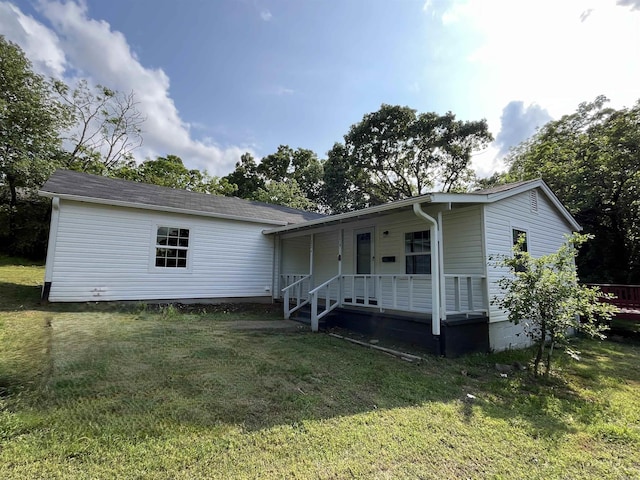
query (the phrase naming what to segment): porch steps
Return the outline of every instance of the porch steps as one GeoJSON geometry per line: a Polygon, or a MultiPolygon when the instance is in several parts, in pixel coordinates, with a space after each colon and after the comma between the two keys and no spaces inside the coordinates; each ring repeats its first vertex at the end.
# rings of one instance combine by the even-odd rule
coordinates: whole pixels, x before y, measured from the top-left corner
{"type": "MultiPolygon", "coordinates": [[[[311,325],[311,305],[305,305],[298,310],[292,314],[291,319],[292,320],[302,323],[306,325],[311,325]]],[[[332,312],[318,321],[318,329],[323,330],[329,328],[328,320],[330,320],[330,318],[334,312],[332,312]]]]}

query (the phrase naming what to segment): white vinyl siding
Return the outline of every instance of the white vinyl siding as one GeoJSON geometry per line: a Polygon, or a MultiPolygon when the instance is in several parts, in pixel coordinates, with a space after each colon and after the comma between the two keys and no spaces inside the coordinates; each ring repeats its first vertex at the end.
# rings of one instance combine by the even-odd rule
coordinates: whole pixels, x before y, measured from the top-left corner
{"type": "Polygon", "coordinates": [[[273,255],[272,237],[261,234],[266,225],[237,221],[98,205],[64,200],[60,202],[56,246],[51,267],[51,290],[48,298],[52,301],[147,300],[213,298],[270,297],[271,293],[273,255]],[[189,229],[189,268],[155,268],[153,259],[158,226],[178,226],[189,229]]]}
{"type": "Polygon", "coordinates": [[[290,238],[281,238],[280,242],[281,258],[281,274],[308,274],[310,265],[309,257],[310,249],[310,240],[308,236],[301,236],[290,238]]]}
{"type": "Polygon", "coordinates": [[[444,274],[470,274],[479,275],[485,273],[485,261],[482,249],[482,233],[481,206],[472,206],[453,210],[443,213],[443,232],[444,274]]]}
{"type": "Polygon", "coordinates": [[[338,247],[339,231],[334,230],[316,234],[314,240],[314,284],[317,286],[338,274],[338,247]]]}
{"type": "MultiPolygon", "coordinates": [[[[333,227],[320,227],[315,230],[315,242],[314,268],[316,272],[316,285],[336,274],[339,231],[344,228],[343,253],[343,274],[352,275],[355,271],[355,233],[371,229],[374,233],[374,274],[390,274],[405,275],[405,234],[428,229],[429,224],[409,210],[405,210],[371,219],[350,222],[333,227]],[[395,261],[383,262],[383,257],[395,257],[395,261]]],[[[481,206],[471,206],[443,212],[444,274],[471,274],[480,275],[485,273],[485,262],[483,256],[481,206]]],[[[283,273],[295,273],[308,272],[310,232],[302,235],[296,232],[288,235],[281,241],[283,248],[283,273]]],[[[431,308],[431,276],[414,279],[413,305],[428,312],[431,308]]],[[[399,307],[409,304],[407,277],[397,280],[398,294],[402,297],[396,299],[399,307]]],[[[453,310],[454,302],[453,279],[447,279],[447,309],[453,310]]],[[[384,292],[390,292],[390,279],[384,279],[382,286],[384,292]]],[[[424,206],[425,212],[437,218],[437,210],[424,206]]],[[[382,302],[387,305],[392,303],[391,293],[382,302]]],[[[476,291],[480,290],[480,279],[473,281],[476,291]]],[[[346,297],[351,294],[349,285],[345,285],[346,297]]],[[[466,288],[461,291],[465,303],[466,288]]],[[[355,285],[356,294],[363,288],[355,285]]]]}
{"type": "MultiPolygon", "coordinates": [[[[405,274],[405,234],[425,230],[429,225],[410,211],[404,211],[368,220],[352,222],[329,229],[321,227],[315,230],[315,256],[314,269],[325,279],[337,274],[337,258],[339,229],[344,228],[343,257],[343,274],[353,274],[355,265],[354,254],[354,232],[369,229],[374,230],[374,274],[405,274]],[[382,257],[395,257],[395,261],[383,262],[382,257]]],[[[481,206],[472,206],[443,212],[444,274],[481,274],[485,272],[482,248],[481,206]]],[[[283,251],[283,273],[295,273],[308,272],[309,253],[309,238],[312,231],[303,235],[295,233],[290,236],[284,234],[281,242],[283,251]]],[[[431,216],[437,216],[437,212],[425,209],[431,216]]]]}
{"type": "MultiPolygon", "coordinates": [[[[571,227],[544,194],[538,190],[534,210],[532,206],[532,196],[528,191],[485,206],[485,232],[488,257],[500,255],[511,255],[513,242],[513,229],[527,232],[527,245],[529,253],[534,257],[545,255],[556,251],[565,241],[565,235],[573,232],[571,227]]],[[[521,327],[515,326],[507,321],[507,313],[494,306],[490,306],[490,343],[492,348],[498,350],[509,348],[515,348],[526,345],[527,341],[524,335],[516,335],[521,332],[521,327]]],[[[502,294],[496,280],[508,274],[508,269],[494,267],[495,262],[490,261],[488,268],[489,299],[502,294]]]]}

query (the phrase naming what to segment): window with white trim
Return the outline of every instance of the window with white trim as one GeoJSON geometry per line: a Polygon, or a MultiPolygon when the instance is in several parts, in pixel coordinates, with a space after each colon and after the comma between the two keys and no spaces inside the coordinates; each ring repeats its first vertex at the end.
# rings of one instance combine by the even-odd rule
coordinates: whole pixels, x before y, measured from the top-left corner
{"type": "Polygon", "coordinates": [[[158,226],[156,237],[155,260],[155,266],[162,268],[187,268],[187,263],[189,244],[189,229],[176,227],[158,226]]]}
{"type": "Polygon", "coordinates": [[[513,246],[517,246],[519,238],[522,236],[524,237],[524,242],[521,247],[521,251],[526,252],[528,252],[528,243],[527,232],[516,228],[512,228],[512,236],[513,246]]]}
{"type": "Polygon", "coordinates": [[[405,256],[406,274],[431,274],[431,253],[430,230],[405,233],[405,256]]]}
{"type": "MultiPolygon", "coordinates": [[[[514,247],[518,245],[519,240],[522,236],[524,241],[520,247],[520,252],[524,252],[528,252],[528,241],[527,232],[523,230],[515,228],[512,228],[512,242],[514,247]]],[[[516,272],[522,272],[526,271],[525,267],[521,265],[516,267],[516,272]]],[[[519,252],[515,252],[517,256],[519,252]]]]}

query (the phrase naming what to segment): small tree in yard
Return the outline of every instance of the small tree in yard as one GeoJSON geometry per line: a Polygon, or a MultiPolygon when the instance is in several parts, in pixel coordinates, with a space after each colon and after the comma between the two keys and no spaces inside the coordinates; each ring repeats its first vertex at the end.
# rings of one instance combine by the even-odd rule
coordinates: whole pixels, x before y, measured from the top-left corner
{"type": "MultiPolygon", "coordinates": [[[[525,333],[537,347],[534,363],[534,375],[539,376],[540,364],[544,359],[545,375],[550,373],[552,357],[556,346],[566,346],[568,337],[572,330],[582,332],[592,337],[603,339],[607,323],[617,310],[614,306],[599,301],[603,298],[610,298],[595,288],[579,285],[575,267],[577,248],[588,239],[588,235],[573,234],[557,252],[534,259],[523,247],[525,239],[523,234],[517,243],[512,256],[500,256],[496,262],[496,266],[509,268],[510,274],[497,281],[505,295],[493,297],[492,303],[507,310],[509,321],[517,325],[523,323],[525,333]]],[[[567,353],[576,358],[578,353],[566,348],[567,353]]]]}

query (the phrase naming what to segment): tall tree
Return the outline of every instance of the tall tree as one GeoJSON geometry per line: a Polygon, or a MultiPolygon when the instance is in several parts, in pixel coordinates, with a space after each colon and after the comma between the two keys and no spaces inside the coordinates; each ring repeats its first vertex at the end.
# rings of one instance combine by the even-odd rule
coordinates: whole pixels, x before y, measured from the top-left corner
{"type": "Polygon", "coordinates": [[[16,224],[19,196],[27,196],[44,183],[55,167],[61,143],[59,133],[69,120],[61,106],[53,97],[51,86],[44,78],[33,72],[31,64],[19,47],[0,35],[0,189],[2,189],[4,215],[9,244],[16,244],[16,224]]]}
{"type": "MultiPolygon", "coordinates": [[[[450,112],[444,115],[433,113],[417,114],[416,110],[406,107],[383,104],[378,111],[365,115],[362,121],[352,126],[344,138],[344,145],[335,145],[330,155],[331,165],[325,178],[325,199],[335,198],[336,186],[330,184],[337,172],[343,172],[338,177],[347,184],[340,185],[339,189],[347,188],[354,198],[362,199],[365,205],[373,205],[418,195],[435,188],[445,191],[451,191],[465,187],[472,178],[470,166],[471,155],[474,151],[487,145],[492,139],[486,121],[460,121],[450,112]]],[[[331,204],[331,209],[335,211],[342,209],[345,205],[331,204]]]]}
{"type": "Polygon", "coordinates": [[[536,135],[516,148],[508,160],[510,166],[509,175],[514,180],[542,177],[581,223],[585,231],[595,237],[584,246],[577,261],[581,280],[610,283],[640,283],[640,101],[630,108],[614,109],[606,107],[608,100],[602,96],[589,103],[580,104],[576,112],[544,126],[536,135]]]}
{"type": "Polygon", "coordinates": [[[305,195],[298,184],[295,179],[291,179],[278,182],[274,181],[269,182],[263,187],[259,188],[254,197],[254,199],[262,202],[279,205],[283,205],[304,210],[313,210],[315,206],[305,195]]]}
{"type": "Polygon", "coordinates": [[[313,204],[317,204],[321,199],[321,191],[323,179],[323,163],[318,158],[315,152],[308,149],[298,148],[293,153],[291,159],[291,171],[289,175],[291,180],[295,180],[306,197],[313,204]]]}
{"type": "Polygon", "coordinates": [[[205,171],[186,168],[181,158],[175,155],[168,155],[164,157],[158,157],[154,160],[148,159],[140,164],[131,161],[110,172],[110,176],[124,179],[197,192],[222,195],[232,195],[236,189],[235,185],[230,184],[227,180],[211,176],[205,171]]]}
{"type": "Polygon", "coordinates": [[[287,145],[280,145],[275,153],[265,156],[258,164],[249,153],[244,154],[232,173],[223,178],[238,187],[237,194],[240,198],[252,199],[310,210],[317,210],[320,198],[323,170],[322,163],[313,151],[300,148],[294,150],[287,145]]]}
{"type": "Polygon", "coordinates": [[[327,159],[324,163],[323,183],[321,189],[322,204],[332,213],[343,213],[366,207],[369,203],[369,198],[366,192],[360,192],[356,185],[363,183],[357,177],[361,172],[350,165],[347,159],[347,151],[344,144],[337,142],[328,153],[327,159]]]}
{"type": "Polygon", "coordinates": [[[73,124],[65,133],[65,141],[67,153],[64,157],[64,166],[72,169],[102,174],[132,159],[132,152],[142,144],[142,125],[145,119],[137,107],[137,103],[133,92],[127,94],[113,90],[101,85],[91,88],[86,80],[81,80],[73,90],[60,81],[54,83],[56,92],[73,120],[73,124]]]}
{"type": "Polygon", "coordinates": [[[241,156],[240,161],[236,163],[235,170],[222,178],[237,187],[235,194],[240,198],[253,199],[258,189],[264,186],[264,181],[258,170],[258,166],[253,156],[247,152],[241,156]]]}

